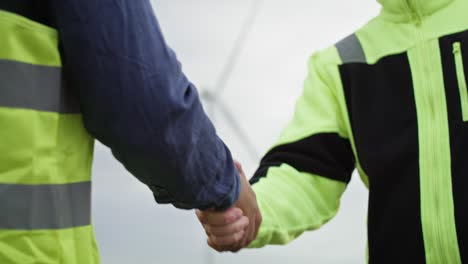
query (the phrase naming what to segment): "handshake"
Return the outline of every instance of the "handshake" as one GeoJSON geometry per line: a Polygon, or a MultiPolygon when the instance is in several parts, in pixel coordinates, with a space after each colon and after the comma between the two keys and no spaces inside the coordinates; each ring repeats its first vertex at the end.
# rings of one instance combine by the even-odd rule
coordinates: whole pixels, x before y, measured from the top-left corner
{"type": "Polygon", "coordinates": [[[197,210],[196,215],[204,228],[208,237],[208,245],[218,252],[222,252],[226,251],[237,252],[243,248],[247,247],[257,236],[260,225],[262,221],[262,217],[257,204],[256,196],[251,187],[240,164],[235,162],[236,167],[240,175],[241,185],[241,192],[238,200],[233,207],[225,211],[212,211],[214,210],[201,211],[197,210]]]}

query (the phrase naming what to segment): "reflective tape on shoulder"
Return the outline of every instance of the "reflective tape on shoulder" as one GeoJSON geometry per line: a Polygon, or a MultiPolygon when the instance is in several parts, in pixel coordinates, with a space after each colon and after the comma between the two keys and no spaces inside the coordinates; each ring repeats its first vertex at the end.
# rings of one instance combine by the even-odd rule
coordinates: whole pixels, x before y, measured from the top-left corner
{"type": "Polygon", "coordinates": [[[0,107],[20,108],[41,111],[63,113],[79,113],[79,105],[76,99],[65,86],[63,81],[61,68],[48,66],[35,65],[21,62],[6,60],[0,60],[0,107]]]}
{"type": "Polygon", "coordinates": [[[7,184],[0,184],[0,229],[19,230],[63,229],[90,225],[91,221],[91,182],[76,183],[56,185],[29,185],[7,184]]]}
{"type": "Polygon", "coordinates": [[[343,64],[354,63],[366,63],[366,57],[362,46],[356,34],[352,34],[344,39],[337,43],[336,46],[337,49],[343,64]]]}

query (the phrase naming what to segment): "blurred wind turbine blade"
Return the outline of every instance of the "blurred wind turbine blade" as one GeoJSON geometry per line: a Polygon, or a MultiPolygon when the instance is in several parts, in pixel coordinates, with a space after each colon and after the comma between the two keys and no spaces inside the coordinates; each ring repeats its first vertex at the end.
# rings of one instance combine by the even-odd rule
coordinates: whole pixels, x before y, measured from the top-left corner
{"type": "Polygon", "coordinates": [[[233,49],[232,49],[224,66],[218,79],[215,83],[216,95],[220,94],[224,91],[233,71],[237,65],[240,55],[245,47],[248,38],[258,17],[263,6],[264,0],[252,0],[250,9],[248,14],[242,26],[238,36],[234,43],[233,49]]]}
{"type": "Polygon", "coordinates": [[[222,114],[227,119],[228,123],[234,130],[234,131],[238,136],[246,150],[251,159],[256,162],[260,159],[260,156],[255,148],[253,143],[250,139],[247,133],[243,130],[241,125],[239,124],[234,116],[229,109],[222,104],[218,101],[217,106],[222,114]]]}

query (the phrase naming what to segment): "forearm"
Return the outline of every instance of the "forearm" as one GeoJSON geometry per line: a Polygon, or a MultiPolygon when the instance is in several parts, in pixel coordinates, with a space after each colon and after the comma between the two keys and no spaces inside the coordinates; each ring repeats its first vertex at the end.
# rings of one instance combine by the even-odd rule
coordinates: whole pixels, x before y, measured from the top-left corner
{"type": "Polygon", "coordinates": [[[129,171],[153,190],[158,201],[175,205],[184,208],[229,207],[237,200],[239,189],[238,178],[229,151],[218,137],[214,128],[203,110],[196,89],[184,75],[174,53],[166,44],[151,6],[149,0],[134,0],[130,1],[118,0],[99,1],[89,0],[51,0],[57,23],[60,37],[66,81],[80,99],[81,109],[86,127],[93,136],[111,148],[113,153],[129,171]]]}
{"type": "Polygon", "coordinates": [[[252,186],[256,194],[261,212],[263,217],[263,221],[257,239],[248,247],[255,248],[262,247],[269,244],[285,244],[290,242],[306,231],[317,229],[322,226],[335,216],[339,208],[340,198],[346,187],[345,183],[319,176],[307,173],[300,173],[289,165],[284,164],[280,167],[273,167],[269,169],[268,176],[262,179],[257,183],[252,186]]]}

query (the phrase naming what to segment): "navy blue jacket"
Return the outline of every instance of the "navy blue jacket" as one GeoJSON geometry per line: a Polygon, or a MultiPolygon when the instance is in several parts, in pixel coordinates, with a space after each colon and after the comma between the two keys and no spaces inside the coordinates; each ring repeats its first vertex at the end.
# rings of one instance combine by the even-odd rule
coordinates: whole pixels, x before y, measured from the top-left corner
{"type": "MultiPolygon", "coordinates": [[[[149,0],[50,0],[51,24],[58,29],[65,74],[69,86],[79,94],[85,125],[91,134],[111,149],[115,157],[136,177],[151,188],[158,202],[163,203],[171,203],[180,208],[212,208],[223,209],[231,206],[239,198],[240,182],[228,149],[217,135],[212,124],[204,112],[196,89],[183,73],[175,54],[166,44],[149,0]]],[[[10,0],[17,3],[34,1],[42,10],[45,4],[43,0],[10,0]]]]}

